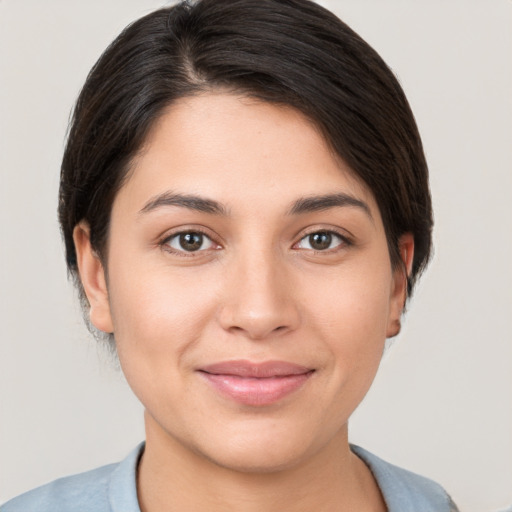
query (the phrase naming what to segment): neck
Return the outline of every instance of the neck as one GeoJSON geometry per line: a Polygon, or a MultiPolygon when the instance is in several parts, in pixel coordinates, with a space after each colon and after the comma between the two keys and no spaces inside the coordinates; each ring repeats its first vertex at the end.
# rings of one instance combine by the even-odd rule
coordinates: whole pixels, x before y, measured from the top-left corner
{"type": "Polygon", "coordinates": [[[350,451],[346,428],[339,432],[330,443],[317,453],[284,469],[254,472],[237,470],[221,466],[206,457],[191,450],[163,431],[146,412],[146,447],[139,465],[137,484],[141,512],[159,512],[183,510],[207,510],[212,512],[234,510],[246,512],[279,511],[295,512],[309,510],[321,512],[362,511],[386,511],[382,497],[370,472],[361,460],[350,451]]]}

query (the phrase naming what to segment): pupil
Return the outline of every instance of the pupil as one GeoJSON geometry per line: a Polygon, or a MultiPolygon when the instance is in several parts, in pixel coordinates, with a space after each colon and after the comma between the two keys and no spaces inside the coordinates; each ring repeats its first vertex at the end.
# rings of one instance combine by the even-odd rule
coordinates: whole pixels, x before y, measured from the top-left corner
{"type": "Polygon", "coordinates": [[[187,251],[194,251],[199,249],[202,245],[203,239],[203,235],[200,233],[185,233],[180,235],[180,244],[183,249],[187,251]]]}
{"type": "Polygon", "coordinates": [[[328,248],[331,244],[332,239],[332,235],[325,232],[321,232],[310,235],[309,239],[311,247],[317,250],[324,250],[328,248]]]}

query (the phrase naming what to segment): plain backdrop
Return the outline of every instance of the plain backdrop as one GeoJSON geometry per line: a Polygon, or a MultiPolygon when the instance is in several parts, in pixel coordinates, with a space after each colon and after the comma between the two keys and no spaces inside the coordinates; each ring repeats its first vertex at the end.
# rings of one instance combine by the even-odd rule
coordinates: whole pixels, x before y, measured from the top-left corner
{"type": "MultiPolygon", "coordinates": [[[[465,512],[496,511],[512,503],[512,4],[510,0],[333,0],[323,2],[374,46],[398,76],[408,96],[421,131],[430,168],[436,221],[434,258],[411,303],[403,331],[385,358],[376,382],[351,422],[351,440],[388,460],[441,482],[465,512]]],[[[56,214],[59,169],[69,112],[88,71],[108,43],[131,21],[164,3],[154,0],[0,0],[0,295],[0,501],[55,478],[121,459],[143,438],[142,410],[121,376],[85,330],[75,296],[67,279],[56,214]]]]}

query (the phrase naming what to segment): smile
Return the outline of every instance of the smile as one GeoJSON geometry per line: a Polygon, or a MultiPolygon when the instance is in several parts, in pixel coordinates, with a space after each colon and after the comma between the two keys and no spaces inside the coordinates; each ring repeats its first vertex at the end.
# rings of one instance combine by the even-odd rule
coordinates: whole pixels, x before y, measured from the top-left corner
{"type": "Polygon", "coordinates": [[[199,369],[199,372],[214,389],[223,395],[243,405],[258,406],[270,405],[280,400],[291,393],[299,389],[309,378],[313,374],[314,370],[291,363],[279,361],[269,361],[262,363],[253,363],[241,360],[242,361],[229,361],[213,364],[199,369]]]}

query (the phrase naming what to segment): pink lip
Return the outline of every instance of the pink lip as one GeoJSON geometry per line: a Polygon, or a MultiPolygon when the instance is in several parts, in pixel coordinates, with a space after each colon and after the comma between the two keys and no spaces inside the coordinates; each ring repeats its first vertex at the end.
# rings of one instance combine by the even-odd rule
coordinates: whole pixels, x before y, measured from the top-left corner
{"type": "Polygon", "coordinates": [[[254,363],[243,360],[216,363],[200,368],[199,371],[214,388],[222,394],[244,405],[260,406],[274,403],[301,387],[312,374],[314,370],[291,363],[280,361],[268,361],[261,363],[254,363]]]}

